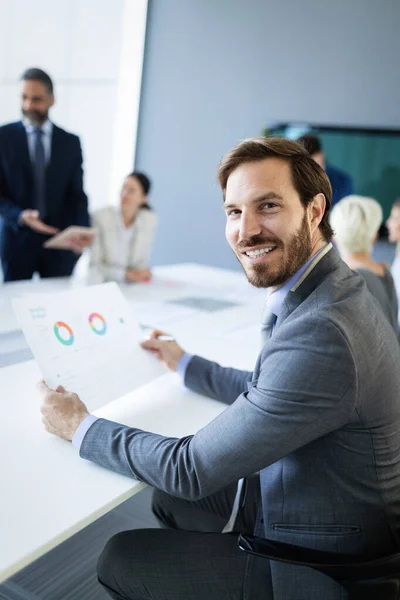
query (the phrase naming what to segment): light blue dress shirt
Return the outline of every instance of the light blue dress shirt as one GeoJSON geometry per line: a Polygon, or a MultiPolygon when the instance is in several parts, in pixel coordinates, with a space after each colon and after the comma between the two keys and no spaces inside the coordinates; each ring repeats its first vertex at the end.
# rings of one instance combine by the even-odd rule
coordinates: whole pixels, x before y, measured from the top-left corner
{"type": "MultiPolygon", "coordinates": [[[[293,288],[320,252],[327,248],[328,244],[326,244],[307,261],[284,285],[271,293],[267,299],[266,304],[270,311],[274,313],[278,317],[281,311],[285,298],[290,290],[293,288]]],[[[91,415],[85,418],[76,431],[71,443],[79,449],[86,433],[91,426],[97,419],[97,417],[91,415]]],[[[177,372],[181,377],[184,382],[184,380],[187,368],[193,356],[192,354],[186,353],[180,359],[177,369],[177,372]]]]}

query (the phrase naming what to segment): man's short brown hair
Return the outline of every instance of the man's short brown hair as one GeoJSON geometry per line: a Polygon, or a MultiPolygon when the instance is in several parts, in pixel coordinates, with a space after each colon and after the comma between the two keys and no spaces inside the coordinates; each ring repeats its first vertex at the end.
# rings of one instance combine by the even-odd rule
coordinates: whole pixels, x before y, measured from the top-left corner
{"type": "Polygon", "coordinates": [[[269,158],[280,158],[290,163],[293,184],[300,197],[302,205],[306,208],[315,196],[320,193],[324,194],[326,201],[325,212],[319,226],[325,240],[330,241],[334,232],[329,223],[329,216],[332,200],[332,190],[330,182],[325,172],[312,158],[302,145],[293,141],[277,137],[275,138],[252,138],[242,141],[223,157],[218,168],[218,180],[225,196],[227,181],[232,172],[242,164],[259,161],[269,158]]]}

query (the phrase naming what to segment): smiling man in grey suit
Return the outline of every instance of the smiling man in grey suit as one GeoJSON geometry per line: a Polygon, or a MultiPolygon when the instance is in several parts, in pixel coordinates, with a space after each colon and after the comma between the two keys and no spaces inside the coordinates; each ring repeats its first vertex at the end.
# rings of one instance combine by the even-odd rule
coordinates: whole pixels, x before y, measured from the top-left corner
{"type": "Polygon", "coordinates": [[[175,342],[158,340],[159,331],[145,344],[172,368],[184,373],[185,386],[230,405],[219,417],[193,436],[175,440],[90,416],[76,394],[51,390],[43,383],[39,385],[44,398],[42,413],[47,430],[78,445],[82,457],[129,476],[135,477],[157,487],[153,510],[170,530],[143,530],[120,533],[109,542],[99,560],[99,579],[114,599],[217,599],[338,600],[346,597],[342,589],[330,579],[315,571],[250,556],[236,549],[237,532],[247,532],[309,548],[349,554],[382,555],[400,550],[400,493],[400,352],[395,334],[359,276],[346,266],[329,242],[332,233],[328,219],[332,190],[324,172],[297,143],[279,139],[254,139],[243,141],[222,159],[218,176],[224,194],[227,239],[253,285],[270,289],[264,325],[264,343],[253,373],[224,368],[199,357],[186,355],[175,342]]]}

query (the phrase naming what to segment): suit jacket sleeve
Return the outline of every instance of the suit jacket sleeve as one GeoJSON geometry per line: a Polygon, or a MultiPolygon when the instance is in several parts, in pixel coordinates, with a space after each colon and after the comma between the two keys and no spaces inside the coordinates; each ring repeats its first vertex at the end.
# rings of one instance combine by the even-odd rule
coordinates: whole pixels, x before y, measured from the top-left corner
{"type": "Polygon", "coordinates": [[[3,161],[4,142],[0,134],[0,215],[8,225],[11,225],[14,229],[18,228],[18,220],[19,216],[22,211],[21,207],[12,200],[8,195],[5,186],[5,177],[3,161]]]}
{"type": "Polygon", "coordinates": [[[305,319],[296,329],[283,323],[263,349],[259,378],[225,411],[195,435],[178,439],[165,437],[100,419],[91,426],[83,440],[80,451],[81,456],[120,473],[139,479],[174,496],[195,500],[213,493],[240,478],[259,471],[309,443],[343,426],[349,419],[355,408],[357,393],[356,370],[351,350],[343,333],[329,319],[317,317],[305,319]]]}
{"type": "Polygon", "coordinates": [[[252,378],[252,373],[247,371],[243,371],[236,369],[222,367],[216,363],[207,360],[198,356],[193,356],[188,365],[186,370],[184,382],[186,387],[198,393],[231,405],[242,393],[248,389],[248,384],[252,378]]]}
{"type": "Polygon", "coordinates": [[[90,222],[88,210],[88,200],[83,188],[83,171],[82,162],[83,164],[82,152],[79,138],[76,138],[77,145],[75,162],[73,168],[69,192],[70,201],[75,206],[75,218],[74,225],[85,226],[89,226],[90,222]]]}

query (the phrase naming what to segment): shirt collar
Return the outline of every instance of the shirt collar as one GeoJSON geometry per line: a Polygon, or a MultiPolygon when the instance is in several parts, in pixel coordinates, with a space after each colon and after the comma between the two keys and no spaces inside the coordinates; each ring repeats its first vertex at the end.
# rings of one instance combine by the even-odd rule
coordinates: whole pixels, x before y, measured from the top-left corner
{"type": "Polygon", "coordinates": [[[119,226],[120,229],[124,232],[130,232],[134,230],[136,223],[137,217],[135,220],[129,227],[125,227],[124,223],[120,206],[116,206],[115,209],[119,226]]]}
{"type": "Polygon", "coordinates": [[[309,259],[284,285],[271,293],[266,302],[267,308],[278,317],[281,311],[283,303],[287,294],[299,281],[313,262],[321,253],[325,254],[331,247],[331,243],[325,245],[318,251],[314,254],[309,259]]]}
{"type": "MultiPolygon", "coordinates": [[[[45,135],[51,135],[53,127],[53,123],[48,119],[48,120],[44,122],[41,126],[41,129],[45,135]]],[[[29,134],[33,133],[36,129],[36,126],[31,123],[27,118],[23,118],[23,123],[27,133],[29,134]]]]}

